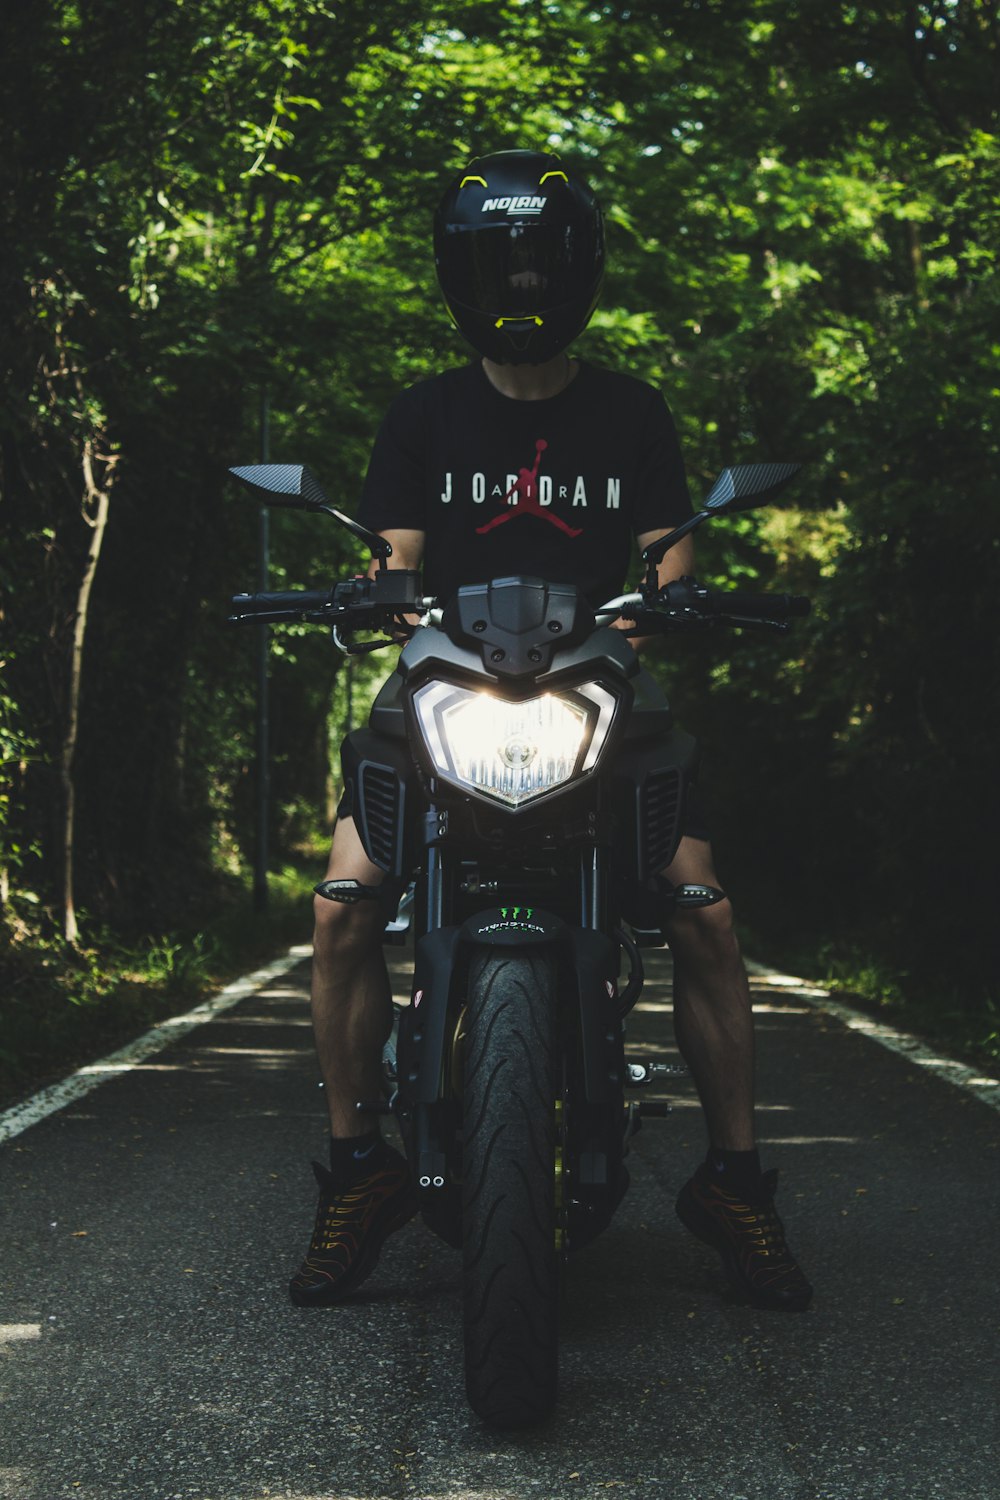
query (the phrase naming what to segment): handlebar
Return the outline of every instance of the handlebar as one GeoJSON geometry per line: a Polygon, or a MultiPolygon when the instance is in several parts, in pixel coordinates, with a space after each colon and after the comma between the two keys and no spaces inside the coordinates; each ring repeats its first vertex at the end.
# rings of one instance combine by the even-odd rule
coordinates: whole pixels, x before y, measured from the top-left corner
{"type": "Polygon", "coordinates": [[[782,594],[755,593],[746,591],[736,590],[723,592],[710,593],[702,606],[710,615],[730,617],[740,616],[779,621],[807,615],[810,611],[811,603],[807,597],[782,594]]]}
{"type": "Polygon", "coordinates": [[[785,632],[792,618],[807,615],[812,607],[806,596],[736,590],[714,591],[703,586],[693,577],[685,576],[668,584],[646,600],[645,609],[637,619],[637,625],[643,629],[650,627],[664,631],[676,628],[697,628],[722,623],[739,626],[753,626],[785,632]]]}
{"type": "Polygon", "coordinates": [[[237,594],[232,597],[231,606],[234,612],[230,617],[231,622],[284,623],[300,620],[321,621],[331,619],[335,612],[331,590],[292,590],[251,594],[237,594]]]}
{"type": "MultiPolygon", "coordinates": [[[[409,570],[389,570],[372,579],[359,577],[338,582],[329,590],[296,590],[234,595],[232,601],[231,623],[275,624],[302,621],[333,625],[336,643],[348,651],[375,649],[391,639],[351,646],[343,637],[358,629],[386,630],[395,641],[412,632],[414,615],[421,616],[421,623],[438,623],[440,615],[436,600],[419,595],[419,575],[409,570]]],[[[786,631],[792,618],[808,615],[811,601],[803,596],[761,592],[709,590],[692,577],[683,577],[650,594],[638,593],[620,595],[595,611],[598,624],[621,618],[636,622],[629,634],[638,635],[708,627],[718,623],[786,631]]]]}
{"type": "Polygon", "coordinates": [[[332,603],[331,590],[291,590],[234,595],[231,604],[238,612],[252,614],[281,610],[295,610],[299,612],[306,612],[324,608],[332,603]]]}

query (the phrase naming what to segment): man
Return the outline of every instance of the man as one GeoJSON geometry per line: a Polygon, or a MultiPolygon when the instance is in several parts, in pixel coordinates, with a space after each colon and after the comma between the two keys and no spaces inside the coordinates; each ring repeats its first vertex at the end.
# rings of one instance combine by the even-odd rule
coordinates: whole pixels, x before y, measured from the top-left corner
{"type": "MultiPolygon", "coordinates": [[[[435,218],[435,252],[439,281],[452,319],[480,357],[475,363],[423,382],[396,398],[378,434],[365,483],[359,519],[392,542],[394,566],[423,570],[426,592],[446,598],[462,585],[520,573],[576,583],[595,605],[621,592],[634,534],[643,548],[679,525],[691,510],[673,419],[659,394],[637,379],[592,368],[566,352],[596,307],[604,272],[603,221],[590,190],[552,155],[517,150],[477,159],[447,190],[435,218]]],[[[776,1173],[762,1174],[753,1138],[753,1016],[729,901],[679,912],[670,919],[676,1037],[699,1090],[711,1141],[708,1157],[681,1191],[676,1210],[689,1230],[720,1251],[731,1279],[758,1305],[804,1310],[812,1291],[786,1244],[773,1203],[776,1173]]],[[[404,1160],[380,1137],[377,1118],[357,1115],[355,1101],[378,1097],[380,1057],[392,1001],[379,937],[382,919],[377,903],[338,904],[317,898],[312,1000],[314,1029],[331,1119],[330,1170],[313,1163],[321,1192],[312,1243],[289,1291],[299,1306],[328,1305],[349,1296],[372,1271],[385,1238],[416,1212],[404,1160]]],[[[692,802],[667,882],[718,885],[706,826],[692,802]]],[[[384,876],[365,854],[348,807],[341,806],[326,877],[378,885],[384,876]]],[[[660,566],[660,584],[695,571],[690,536],[667,553],[660,566]]]]}

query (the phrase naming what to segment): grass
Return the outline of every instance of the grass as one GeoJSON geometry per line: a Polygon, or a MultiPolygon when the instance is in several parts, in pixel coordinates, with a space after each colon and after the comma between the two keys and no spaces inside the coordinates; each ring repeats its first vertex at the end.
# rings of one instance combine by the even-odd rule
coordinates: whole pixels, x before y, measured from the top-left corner
{"type": "Polygon", "coordinates": [[[768,960],[830,991],[858,1009],[901,1030],[913,1033],[932,1045],[995,1076],[1000,1076],[1000,1007],[994,994],[977,992],[973,984],[959,986],[950,978],[919,977],[900,971],[857,946],[837,946],[819,943],[812,947],[797,943],[790,946],[754,938],[751,933],[746,940],[748,951],[767,954],[768,960]]]}
{"type": "Polygon", "coordinates": [[[29,910],[8,926],[9,943],[0,953],[0,1108],[135,1037],[161,1019],[194,1006],[231,979],[261,964],[295,943],[308,942],[311,932],[310,893],[317,863],[314,858],[301,868],[290,865],[269,875],[269,901],[266,913],[253,912],[249,890],[233,889],[221,894],[216,908],[202,927],[127,941],[107,929],[91,928],[83,917],[80,945],[70,946],[46,927],[44,917],[29,910]]]}

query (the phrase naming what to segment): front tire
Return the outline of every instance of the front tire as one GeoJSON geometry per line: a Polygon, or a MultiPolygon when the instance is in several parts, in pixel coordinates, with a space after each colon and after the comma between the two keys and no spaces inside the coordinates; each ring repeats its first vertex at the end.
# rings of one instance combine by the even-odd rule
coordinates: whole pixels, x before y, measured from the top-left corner
{"type": "Polygon", "coordinates": [[[465,1027],[463,1097],[463,1220],[465,1364],[467,1397],[475,1413],[495,1427],[512,1428],[539,1422],[552,1410],[556,1393],[558,1349],[555,1163],[554,1057],[556,973],[550,956],[495,950],[476,954],[470,968],[465,1027]]]}

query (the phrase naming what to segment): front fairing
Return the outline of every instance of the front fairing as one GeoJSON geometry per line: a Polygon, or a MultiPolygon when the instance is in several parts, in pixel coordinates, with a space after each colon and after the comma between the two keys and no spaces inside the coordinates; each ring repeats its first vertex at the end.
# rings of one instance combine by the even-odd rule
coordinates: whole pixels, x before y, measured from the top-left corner
{"type": "Polygon", "coordinates": [[[638,659],[622,632],[608,627],[594,627],[586,640],[557,644],[548,663],[515,676],[483,662],[483,648],[452,640],[442,626],[420,627],[402,650],[397,666],[398,675],[409,686],[418,685],[435,676],[474,681],[513,697],[527,697],[541,691],[551,691],[570,679],[583,681],[582,672],[588,670],[595,676],[610,674],[621,681],[630,682],[640,671],[638,659]]]}
{"type": "Polygon", "coordinates": [[[443,622],[421,627],[407,644],[375,700],[368,730],[355,732],[344,748],[344,781],[354,792],[355,815],[366,851],[386,871],[399,877],[419,862],[426,831],[420,815],[432,808],[448,819],[449,849],[462,860],[500,860],[510,868],[527,868],[550,859],[553,852],[603,844],[631,883],[664,866],[675,848],[682,793],[691,756],[688,737],[674,727],[669,706],[659,685],[641,665],[621,631],[596,625],[591,614],[585,630],[575,631],[570,622],[545,660],[529,672],[513,671],[509,655],[504,673],[494,670],[491,645],[474,626],[485,615],[477,609],[451,634],[443,622]],[[488,694],[514,705],[547,693],[577,692],[588,684],[602,685],[615,695],[618,707],[613,728],[595,765],[516,808],[436,775],[414,708],[414,694],[437,684],[454,685],[467,692],[488,694]]]}

